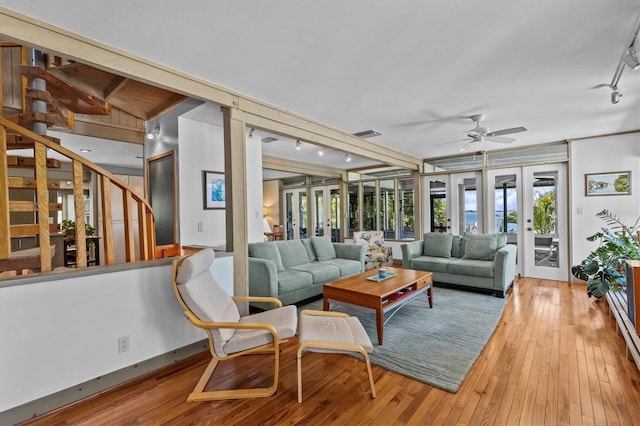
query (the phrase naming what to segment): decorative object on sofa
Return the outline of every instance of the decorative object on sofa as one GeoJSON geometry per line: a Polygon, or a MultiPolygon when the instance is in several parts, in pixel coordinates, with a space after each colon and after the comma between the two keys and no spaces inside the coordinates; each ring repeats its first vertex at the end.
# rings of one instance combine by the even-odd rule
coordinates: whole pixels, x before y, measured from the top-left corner
{"type": "MultiPolygon", "coordinates": [[[[293,304],[312,297],[322,294],[324,284],[340,278],[364,272],[364,246],[347,243],[332,243],[328,237],[312,237],[304,240],[290,240],[250,243],[248,247],[249,255],[249,295],[254,296],[265,296],[276,297],[281,300],[283,304],[293,304]]],[[[256,307],[267,309],[272,306],[264,303],[251,303],[256,307]]]]}
{"type": "Polygon", "coordinates": [[[620,291],[626,284],[624,272],[625,265],[627,260],[640,260],[640,254],[640,218],[636,219],[634,225],[626,225],[616,216],[606,209],[595,215],[610,225],[611,229],[604,228],[600,231],[588,237],[587,241],[599,241],[599,246],[594,250],[579,264],[572,267],[571,272],[573,276],[587,282],[587,295],[599,298],[605,295],[607,291],[620,291]]]}
{"type": "Polygon", "coordinates": [[[457,236],[441,233],[425,233],[422,240],[401,244],[403,259],[403,266],[407,268],[433,272],[433,283],[444,283],[493,291],[497,297],[503,297],[515,279],[517,246],[510,244],[506,244],[506,234],[474,234],[463,236],[457,236]]]}
{"type": "Polygon", "coordinates": [[[303,310],[300,315],[299,320],[297,363],[298,391],[298,403],[302,402],[302,351],[337,353],[342,354],[358,353],[363,356],[366,366],[371,390],[372,398],[377,397],[368,353],[373,353],[373,346],[370,339],[357,317],[351,317],[344,313],[312,310],[303,310]]]}
{"type": "Polygon", "coordinates": [[[215,258],[214,250],[207,248],[187,257],[174,260],[172,266],[173,288],[176,297],[191,324],[204,330],[207,335],[212,359],[187,401],[197,401],[242,398],[265,397],[275,393],[278,385],[280,346],[297,333],[297,313],[295,305],[282,307],[281,302],[274,298],[231,297],[218,285],[211,272],[210,268],[215,258]],[[271,386],[262,388],[243,388],[228,390],[206,391],[204,390],[219,361],[257,353],[271,353],[274,358],[274,377],[271,386]],[[278,308],[256,314],[241,317],[235,302],[251,302],[251,300],[274,303],[278,308]]]}
{"type": "Polygon", "coordinates": [[[384,235],[382,231],[358,231],[353,233],[353,241],[355,244],[359,244],[365,247],[365,268],[366,270],[378,268],[384,266],[393,266],[393,262],[392,247],[384,245],[384,235]]]}

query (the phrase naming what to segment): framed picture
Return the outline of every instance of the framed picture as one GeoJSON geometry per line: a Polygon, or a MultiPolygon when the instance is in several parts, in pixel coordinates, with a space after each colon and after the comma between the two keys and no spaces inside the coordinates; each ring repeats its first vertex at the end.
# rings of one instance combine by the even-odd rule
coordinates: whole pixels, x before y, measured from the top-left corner
{"type": "Polygon", "coordinates": [[[620,172],[613,172],[601,173],[585,174],[585,196],[608,195],[631,195],[631,171],[622,171],[620,172]]]}
{"type": "Polygon", "coordinates": [[[223,172],[203,171],[203,185],[204,205],[204,209],[224,209],[226,205],[225,203],[226,199],[225,194],[225,176],[223,172]]]}

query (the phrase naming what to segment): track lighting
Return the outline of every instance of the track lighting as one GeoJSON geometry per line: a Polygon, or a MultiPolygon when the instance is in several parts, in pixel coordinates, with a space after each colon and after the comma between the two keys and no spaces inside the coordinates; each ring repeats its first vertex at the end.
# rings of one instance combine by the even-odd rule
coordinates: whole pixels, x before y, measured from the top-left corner
{"type": "Polygon", "coordinates": [[[345,160],[346,162],[350,162],[352,161],[352,157],[350,153],[346,153],[345,156],[345,160]]]}
{"type": "Polygon", "coordinates": [[[640,62],[638,58],[638,54],[635,48],[636,47],[631,46],[626,52],[623,57],[622,59],[625,64],[632,70],[637,70],[640,66],[640,62]]]}
{"type": "Polygon", "coordinates": [[[320,148],[318,151],[318,155],[320,156],[324,156],[325,151],[324,148],[320,148]]]}
{"type": "Polygon", "coordinates": [[[297,139],[295,149],[297,150],[301,150],[301,142],[298,140],[297,139]]]}
{"type": "Polygon", "coordinates": [[[254,128],[251,128],[249,133],[248,136],[249,138],[253,138],[253,137],[255,130],[254,128]]]}
{"type": "Polygon", "coordinates": [[[611,102],[612,104],[616,104],[620,101],[620,97],[622,97],[622,94],[616,86],[615,85],[612,89],[611,98],[611,102]]]}
{"type": "Polygon", "coordinates": [[[148,133],[147,132],[146,138],[151,140],[158,136],[160,130],[159,126],[156,126],[153,130],[148,133]]]}

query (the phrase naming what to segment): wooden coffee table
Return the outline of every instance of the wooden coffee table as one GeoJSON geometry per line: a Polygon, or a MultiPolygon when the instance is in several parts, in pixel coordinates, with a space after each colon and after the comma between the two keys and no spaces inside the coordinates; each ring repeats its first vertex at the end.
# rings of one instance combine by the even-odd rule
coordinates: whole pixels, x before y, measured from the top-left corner
{"type": "Polygon", "coordinates": [[[395,275],[379,281],[371,281],[366,278],[377,276],[378,270],[371,270],[323,285],[323,310],[329,310],[329,300],[346,303],[376,310],[376,321],[379,346],[383,344],[384,313],[391,309],[401,306],[422,293],[427,293],[430,308],[433,308],[432,285],[432,273],[423,271],[397,268],[386,268],[389,273],[395,273],[395,275]]]}

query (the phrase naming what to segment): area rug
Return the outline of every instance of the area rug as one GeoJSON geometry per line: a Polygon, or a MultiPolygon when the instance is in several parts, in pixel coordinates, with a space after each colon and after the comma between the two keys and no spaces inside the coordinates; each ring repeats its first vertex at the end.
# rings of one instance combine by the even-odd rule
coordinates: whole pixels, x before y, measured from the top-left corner
{"type": "MultiPolygon", "coordinates": [[[[374,352],[370,355],[371,363],[381,367],[453,393],[457,392],[460,386],[497,326],[503,312],[506,300],[489,295],[438,287],[433,288],[434,308],[429,310],[426,295],[417,297],[396,311],[392,310],[385,314],[385,320],[392,316],[384,326],[384,338],[383,345],[378,345],[374,311],[347,304],[331,303],[331,310],[343,312],[358,317],[369,335],[374,346],[374,352]]],[[[318,300],[299,306],[299,309],[322,309],[322,300],[318,300]]]]}

